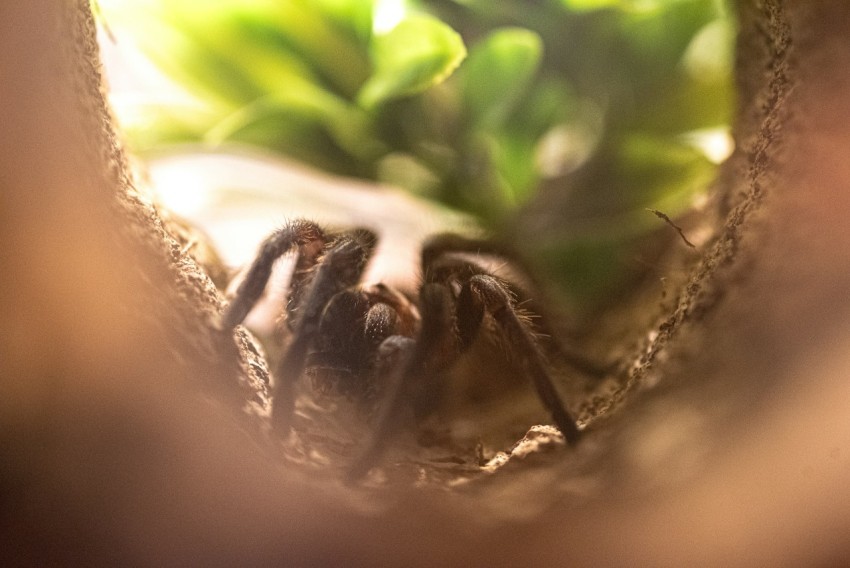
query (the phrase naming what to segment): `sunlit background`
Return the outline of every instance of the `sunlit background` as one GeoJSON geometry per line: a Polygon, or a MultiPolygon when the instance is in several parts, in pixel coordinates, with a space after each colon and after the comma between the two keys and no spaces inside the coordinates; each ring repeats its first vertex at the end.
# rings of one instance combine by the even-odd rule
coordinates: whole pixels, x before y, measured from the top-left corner
{"type": "Polygon", "coordinates": [[[411,273],[419,240],[434,229],[486,230],[524,244],[525,252],[568,299],[593,306],[613,296],[635,270],[635,248],[654,232],[670,230],[646,209],[660,210],[674,219],[702,201],[718,165],[733,150],[728,128],[734,103],[731,67],[734,24],[721,0],[251,0],[211,3],[194,0],[100,0],[98,9],[112,104],[134,154],[143,160],[151,182],[167,207],[206,229],[229,265],[246,263],[263,235],[287,218],[303,215],[339,225],[358,223],[381,229],[389,260],[372,267],[376,278],[402,278],[411,273]]]}

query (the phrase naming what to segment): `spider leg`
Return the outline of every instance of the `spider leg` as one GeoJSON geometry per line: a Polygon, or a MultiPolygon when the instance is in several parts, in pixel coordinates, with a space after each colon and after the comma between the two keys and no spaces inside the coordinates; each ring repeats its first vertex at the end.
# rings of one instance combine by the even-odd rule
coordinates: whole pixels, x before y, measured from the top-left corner
{"type": "Polygon", "coordinates": [[[276,384],[272,414],[272,426],[280,433],[287,432],[294,407],[295,384],[305,370],[307,354],[316,339],[324,310],[333,297],[345,289],[357,284],[374,249],[377,237],[369,231],[361,229],[342,234],[332,242],[320,260],[314,277],[310,283],[302,304],[300,317],[297,323],[293,338],[285,354],[277,365],[275,374],[276,384]]]}
{"type": "Polygon", "coordinates": [[[364,475],[380,457],[386,448],[386,442],[391,438],[406,400],[411,398],[415,401],[414,410],[419,414],[432,405],[439,397],[438,375],[456,360],[456,348],[452,341],[453,311],[453,300],[449,291],[443,284],[424,284],[420,293],[421,328],[416,341],[409,338],[396,335],[390,336],[380,344],[376,366],[376,372],[389,387],[371,437],[364,450],[354,461],[348,473],[348,481],[355,481],[364,475]]]}
{"type": "Polygon", "coordinates": [[[354,333],[352,330],[363,329],[367,313],[370,309],[369,298],[363,293],[354,289],[346,289],[333,296],[323,311],[315,339],[306,359],[306,373],[311,378],[314,390],[325,391],[336,385],[343,393],[356,392],[362,384],[363,371],[367,366],[363,353],[372,346],[364,333],[354,333]]]}
{"type": "Polygon", "coordinates": [[[327,237],[322,229],[314,223],[306,220],[294,220],[270,235],[262,244],[258,254],[224,313],[221,322],[221,328],[229,332],[246,317],[263,292],[269,279],[275,261],[288,252],[296,248],[299,252],[299,264],[313,264],[327,241],[327,237]]]}
{"type": "Polygon", "coordinates": [[[602,364],[587,357],[577,350],[555,339],[557,335],[550,326],[550,322],[540,300],[542,287],[525,260],[510,245],[493,240],[468,237],[452,233],[442,233],[430,237],[422,249],[422,269],[428,281],[444,281],[448,272],[464,270],[469,274],[488,273],[475,263],[451,256],[454,255],[475,255],[482,254],[505,259],[518,269],[529,289],[524,291],[522,287],[507,284],[512,295],[522,299],[522,304],[541,317],[534,323],[544,336],[552,338],[547,344],[547,353],[587,376],[601,378],[614,371],[615,364],[602,364]],[[460,265],[467,265],[469,269],[463,269],[460,265]]]}
{"type": "MultiPolygon", "coordinates": [[[[574,419],[566,409],[557,392],[545,363],[545,357],[526,318],[520,316],[516,310],[512,290],[503,282],[472,262],[448,256],[444,257],[434,255],[423,261],[427,277],[433,281],[443,281],[448,286],[461,287],[457,293],[456,326],[459,354],[469,348],[478,335],[485,311],[489,312],[506,337],[508,343],[520,357],[520,363],[529,375],[540,399],[569,444],[575,444],[581,436],[574,419]]],[[[448,244],[470,245],[476,241],[447,235],[442,238],[441,254],[446,254],[448,244]]]]}
{"type": "Polygon", "coordinates": [[[388,337],[397,333],[399,316],[393,307],[375,298],[372,294],[362,290],[346,289],[333,297],[323,312],[316,339],[308,354],[305,373],[312,379],[314,390],[327,391],[335,389],[341,394],[358,398],[363,402],[373,400],[377,391],[383,386],[374,372],[379,345],[388,337]]]}
{"type": "Polygon", "coordinates": [[[475,264],[464,260],[435,257],[428,263],[425,276],[426,281],[420,292],[421,328],[416,342],[396,343],[403,338],[394,336],[387,339],[380,347],[382,364],[379,372],[385,376],[384,381],[390,386],[371,438],[363,451],[354,462],[348,474],[349,481],[355,481],[364,475],[380,457],[393,433],[405,400],[412,400],[415,414],[418,418],[428,414],[440,401],[442,393],[441,376],[452,367],[475,340],[481,328],[485,312],[489,312],[522,357],[521,363],[531,377],[539,396],[569,443],[574,444],[580,436],[575,422],[563,405],[544,365],[544,359],[526,322],[515,312],[510,291],[497,279],[475,264]]]}
{"type": "Polygon", "coordinates": [[[459,304],[471,303],[474,307],[468,308],[459,307],[458,311],[469,309],[473,314],[482,308],[488,312],[504,333],[509,344],[513,345],[522,365],[529,375],[541,401],[551,415],[556,425],[560,429],[568,444],[573,445],[580,439],[580,432],[574,419],[566,409],[546,368],[545,359],[527,323],[516,313],[509,290],[499,280],[489,275],[476,275],[468,280],[458,300],[459,304]]]}
{"type": "Polygon", "coordinates": [[[393,335],[384,340],[379,346],[375,364],[375,374],[387,383],[387,395],[370,438],[361,454],[355,459],[347,474],[348,481],[352,482],[362,477],[374,465],[384,452],[386,446],[385,442],[392,436],[403,404],[406,388],[405,379],[415,348],[415,341],[408,337],[393,335]]]}

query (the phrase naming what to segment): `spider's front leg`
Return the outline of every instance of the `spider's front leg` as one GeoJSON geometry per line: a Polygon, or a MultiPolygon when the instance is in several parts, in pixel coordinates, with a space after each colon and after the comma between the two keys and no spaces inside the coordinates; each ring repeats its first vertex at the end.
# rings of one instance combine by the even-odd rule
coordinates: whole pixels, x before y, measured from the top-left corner
{"type": "Polygon", "coordinates": [[[318,335],[324,310],[335,296],[358,283],[373,252],[377,237],[369,230],[359,229],[341,235],[331,242],[318,262],[316,272],[305,293],[300,309],[301,314],[296,324],[293,338],[285,354],[278,364],[275,371],[276,385],[272,410],[272,426],[283,436],[288,432],[295,402],[295,386],[305,369],[307,356],[318,335]]]}
{"type": "Polygon", "coordinates": [[[221,325],[223,330],[230,331],[243,321],[263,293],[270,277],[275,262],[284,255],[294,250],[298,253],[297,267],[306,267],[313,266],[329,239],[322,228],[310,221],[299,219],[288,223],[280,229],[271,234],[261,245],[256,257],[222,316],[221,325]]]}
{"type": "Polygon", "coordinates": [[[421,415],[439,399],[440,374],[456,361],[458,352],[453,339],[452,329],[454,324],[453,301],[447,286],[432,283],[423,285],[420,295],[421,326],[416,340],[397,335],[388,336],[379,347],[375,373],[386,386],[387,391],[371,439],[364,445],[364,450],[351,466],[348,475],[349,481],[355,481],[363,476],[381,456],[397,425],[402,410],[408,400],[415,400],[414,410],[421,415]]]}
{"type": "Polygon", "coordinates": [[[340,292],[358,283],[376,244],[376,235],[362,228],[331,237],[315,223],[305,220],[296,220],[288,223],[265,240],[235,295],[222,316],[221,328],[228,333],[245,318],[262,294],[271,275],[273,265],[281,256],[297,250],[296,273],[290,292],[290,303],[298,304],[290,312],[298,310],[299,316],[293,327],[293,338],[285,354],[277,365],[274,375],[276,382],[272,415],[273,426],[279,433],[286,433],[294,406],[295,383],[304,371],[307,354],[316,337],[323,311],[331,299],[340,292]],[[317,269],[310,273],[310,268],[317,265],[317,269]]]}

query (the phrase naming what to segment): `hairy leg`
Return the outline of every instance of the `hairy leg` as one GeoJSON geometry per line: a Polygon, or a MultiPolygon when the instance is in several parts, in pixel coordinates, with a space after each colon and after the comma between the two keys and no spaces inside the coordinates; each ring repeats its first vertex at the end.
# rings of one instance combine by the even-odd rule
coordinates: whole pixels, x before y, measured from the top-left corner
{"type": "Polygon", "coordinates": [[[453,319],[453,301],[448,288],[439,284],[425,284],[420,293],[421,328],[416,341],[396,335],[388,338],[381,344],[376,369],[388,386],[372,435],[361,455],[355,460],[349,472],[349,481],[357,480],[369,470],[381,456],[398,425],[398,419],[407,401],[413,401],[417,414],[425,412],[439,397],[439,374],[456,359],[452,333],[453,319]]]}
{"type": "Polygon", "coordinates": [[[459,275],[464,275],[468,278],[476,274],[490,274],[475,262],[468,260],[468,256],[483,255],[504,260],[519,271],[524,283],[521,287],[510,282],[503,283],[514,297],[519,298],[519,304],[537,316],[535,326],[544,337],[550,338],[545,344],[547,354],[587,376],[601,378],[614,371],[614,366],[593,361],[571,346],[558,340],[558,335],[553,328],[545,306],[548,304],[543,297],[542,288],[525,260],[511,247],[500,242],[487,239],[472,238],[450,233],[442,233],[430,237],[422,249],[422,271],[426,281],[444,282],[451,278],[457,280],[459,275]]]}
{"type": "Polygon", "coordinates": [[[513,346],[513,352],[529,376],[543,405],[550,413],[554,422],[570,445],[577,443],[580,437],[580,432],[573,417],[566,409],[547,370],[544,357],[526,320],[517,314],[510,293],[500,281],[488,275],[478,275],[471,278],[466,285],[460,297],[459,304],[470,302],[472,306],[468,311],[475,313],[482,308],[492,316],[506,337],[508,345],[513,346]]]}
{"type": "Polygon", "coordinates": [[[314,342],[308,354],[306,364],[306,374],[311,379],[314,389],[326,391],[335,389],[344,394],[351,394],[365,390],[363,378],[369,360],[363,355],[371,346],[364,332],[367,313],[370,308],[369,298],[363,293],[354,289],[346,289],[333,296],[323,311],[314,342]]]}
{"type": "MultiPolygon", "coordinates": [[[[514,299],[514,291],[506,284],[472,262],[447,255],[445,256],[431,256],[423,261],[427,278],[443,282],[450,288],[460,286],[457,298],[455,323],[459,354],[469,348],[477,336],[481,326],[485,312],[489,313],[507,338],[506,344],[514,347],[513,352],[530,378],[543,405],[550,413],[554,421],[570,444],[577,443],[580,434],[574,419],[566,409],[558,394],[545,363],[546,359],[528,319],[518,313],[514,299]]],[[[447,253],[450,245],[473,245],[478,242],[459,237],[457,241],[451,235],[442,237],[440,252],[447,253]]]]}
{"type": "Polygon", "coordinates": [[[295,384],[305,370],[306,357],[318,334],[323,311],[334,296],[346,289],[357,284],[374,249],[376,238],[374,234],[366,230],[356,230],[342,234],[329,245],[326,251],[319,260],[315,275],[311,282],[302,302],[301,315],[297,323],[293,338],[284,356],[277,365],[275,375],[276,383],[272,416],[273,427],[282,435],[287,434],[294,407],[295,384]]]}
{"type": "Polygon", "coordinates": [[[348,472],[348,481],[353,482],[361,478],[380,458],[397,425],[399,416],[404,403],[406,386],[405,379],[416,345],[412,338],[394,335],[384,340],[379,347],[375,363],[375,375],[386,384],[385,400],[378,416],[375,429],[360,455],[354,460],[348,472]]]}
{"type": "Polygon", "coordinates": [[[222,316],[221,327],[228,332],[242,322],[262,294],[270,277],[274,263],[282,256],[293,250],[297,249],[299,256],[297,263],[302,266],[315,264],[316,259],[328,240],[324,231],[316,224],[310,221],[301,219],[292,221],[273,233],[263,242],[257,255],[235,295],[222,316]]]}

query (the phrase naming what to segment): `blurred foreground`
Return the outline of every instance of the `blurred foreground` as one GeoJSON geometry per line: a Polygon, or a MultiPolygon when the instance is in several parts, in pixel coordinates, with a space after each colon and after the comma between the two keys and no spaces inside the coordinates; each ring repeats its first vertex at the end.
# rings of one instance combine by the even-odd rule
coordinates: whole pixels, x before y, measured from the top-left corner
{"type": "Polygon", "coordinates": [[[234,384],[240,354],[219,350],[202,309],[188,310],[199,294],[174,282],[170,256],[127,227],[157,223],[155,218],[136,219],[114,201],[127,182],[98,94],[89,50],[94,31],[84,17],[85,3],[57,9],[53,3],[38,0],[3,7],[0,40],[4,136],[0,151],[3,192],[0,229],[4,241],[0,293],[3,315],[0,349],[0,443],[4,456],[0,472],[0,552],[5,564],[403,565],[412,566],[555,564],[631,565],[826,566],[847,564],[850,490],[850,333],[850,231],[845,220],[850,207],[850,169],[844,156],[850,144],[850,51],[847,47],[850,15],[843,2],[742,4],[741,123],[737,133],[744,148],[725,174],[732,203],[750,205],[729,217],[728,263],[703,267],[713,276],[700,284],[703,292],[619,411],[597,423],[577,452],[539,455],[512,476],[497,474],[473,492],[431,486],[398,488],[375,496],[331,482],[314,482],[274,461],[247,432],[251,421],[234,412],[245,404],[234,384]],[[193,332],[182,336],[173,330],[182,324],[193,332]]]}

